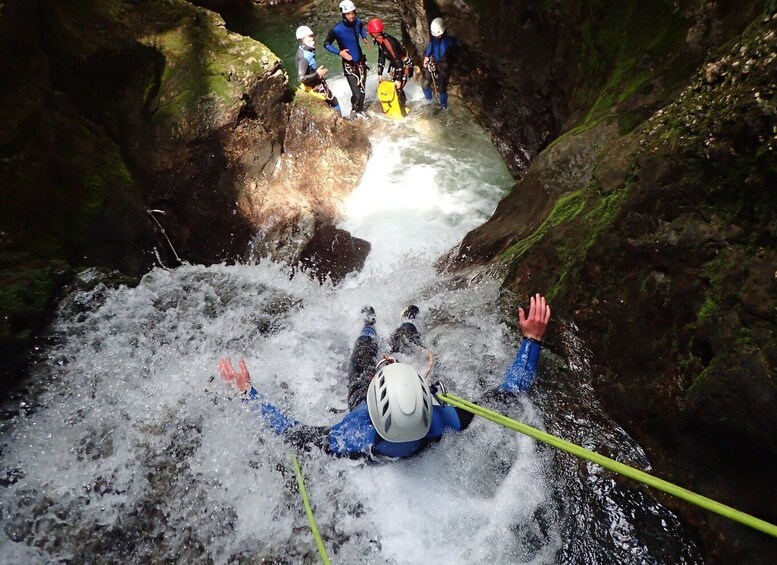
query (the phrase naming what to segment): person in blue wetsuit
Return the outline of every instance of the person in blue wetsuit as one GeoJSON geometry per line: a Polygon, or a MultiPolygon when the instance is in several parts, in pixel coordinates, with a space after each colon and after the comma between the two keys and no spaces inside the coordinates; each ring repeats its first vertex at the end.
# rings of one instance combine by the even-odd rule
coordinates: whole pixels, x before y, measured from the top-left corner
{"type": "Polygon", "coordinates": [[[322,99],[340,116],[341,112],[338,100],[328,86],[325,80],[328,70],[324,67],[317,64],[315,53],[315,38],[311,29],[307,26],[299,26],[296,31],[296,37],[299,43],[295,62],[297,73],[297,77],[301,85],[302,89],[322,99]]]}
{"type": "Polygon", "coordinates": [[[360,45],[360,39],[368,46],[366,27],[356,15],[356,8],[352,0],[344,0],[338,5],[342,15],[342,21],[335,25],[329,32],[325,40],[324,45],[329,52],[342,58],[343,71],[352,93],[351,101],[352,107],[350,118],[369,118],[364,111],[365,91],[367,72],[366,59],[360,45]],[[338,46],[333,45],[336,41],[338,46]]]}
{"type": "MultiPolygon", "coordinates": [[[[378,348],[374,312],[371,307],[364,307],[365,325],[357,339],[349,362],[348,399],[349,412],[334,426],[306,426],[291,418],[265,399],[251,384],[249,371],[243,358],[239,363],[239,372],[234,369],[229,358],[220,359],[219,366],[221,376],[236,386],[245,400],[251,403],[271,428],[297,446],[315,445],[336,456],[358,456],[399,458],[413,456],[432,442],[439,440],[446,431],[462,431],[469,425],[473,417],[471,413],[437,402],[434,396],[435,391],[413,367],[385,355],[378,363],[378,348]]],[[[538,293],[531,301],[528,316],[519,308],[519,322],[524,338],[514,361],[506,373],[499,390],[509,393],[527,392],[534,383],[542,340],[552,312],[542,296],[538,293]]],[[[391,351],[395,353],[422,346],[420,336],[414,321],[418,313],[418,307],[409,306],[403,315],[403,322],[390,337],[391,351]]]]}
{"type": "Polygon", "coordinates": [[[424,52],[423,66],[424,70],[424,76],[422,85],[424,94],[428,104],[433,101],[433,84],[438,92],[442,109],[447,109],[448,101],[448,94],[447,90],[450,77],[452,63],[457,49],[462,46],[461,41],[446,34],[446,28],[443,18],[435,18],[430,25],[431,39],[424,52]]]}

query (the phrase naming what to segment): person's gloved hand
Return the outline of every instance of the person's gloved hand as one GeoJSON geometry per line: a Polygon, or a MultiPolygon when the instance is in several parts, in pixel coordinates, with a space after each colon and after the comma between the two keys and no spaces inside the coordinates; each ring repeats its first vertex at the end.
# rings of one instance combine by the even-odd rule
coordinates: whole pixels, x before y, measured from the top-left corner
{"type": "Polygon", "coordinates": [[[235,371],[231,363],[231,359],[227,357],[220,360],[218,366],[221,376],[225,381],[230,382],[242,393],[247,392],[251,387],[251,381],[249,372],[246,364],[243,358],[240,358],[239,365],[240,371],[235,371]]]}

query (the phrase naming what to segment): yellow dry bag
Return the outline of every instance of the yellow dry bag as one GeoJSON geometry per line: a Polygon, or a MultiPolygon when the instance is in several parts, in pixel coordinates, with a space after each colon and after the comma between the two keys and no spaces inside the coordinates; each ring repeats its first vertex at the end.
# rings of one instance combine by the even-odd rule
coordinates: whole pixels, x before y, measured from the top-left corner
{"type": "Polygon", "coordinates": [[[301,83],[299,86],[299,90],[307,93],[321,100],[326,100],[326,96],[324,93],[317,91],[312,87],[301,83]]]}
{"type": "Polygon", "coordinates": [[[381,104],[384,114],[391,118],[400,119],[404,117],[407,113],[407,108],[401,104],[398,92],[394,81],[388,80],[379,83],[378,88],[378,98],[381,104]]]}

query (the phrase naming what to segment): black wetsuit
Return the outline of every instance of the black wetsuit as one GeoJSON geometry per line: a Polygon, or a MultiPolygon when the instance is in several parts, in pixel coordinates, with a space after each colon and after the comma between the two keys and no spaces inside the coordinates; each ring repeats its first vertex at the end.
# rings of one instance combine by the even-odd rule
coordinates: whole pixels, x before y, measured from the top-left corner
{"type": "Polygon", "coordinates": [[[317,72],[318,66],[315,56],[315,50],[301,44],[296,54],[296,61],[297,77],[300,83],[306,86],[314,92],[322,95],[329,106],[339,111],[339,102],[327,85],[325,80],[319,76],[317,72]]]}
{"type": "Polygon", "coordinates": [[[387,60],[390,75],[394,81],[400,82],[398,89],[403,97],[403,90],[408,79],[413,77],[413,66],[412,61],[398,40],[392,36],[383,33],[384,42],[380,43],[376,40],[374,41],[378,48],[378,76],[382,76],[387,60]]]}

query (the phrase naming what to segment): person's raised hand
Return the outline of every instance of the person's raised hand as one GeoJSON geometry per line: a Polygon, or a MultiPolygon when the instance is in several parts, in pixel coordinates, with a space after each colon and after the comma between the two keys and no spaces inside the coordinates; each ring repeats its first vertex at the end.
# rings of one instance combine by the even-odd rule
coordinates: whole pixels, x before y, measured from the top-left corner
{"type": "Polygon", "coordinates": [[[543,296],[538,293],[533,297],[531,297],[528,317],[524,312],[523,308],[519,308],[519,325],[525,337],[537,340],[542,340],[548,325],[551,315],[551,309],[543,296]]]}
{"type": "Polygon", "coordinates": [[[241,393],[247,391],[251,388],[251,381],[249,372],[246,364],[243,358],[240,359],[239,364],[240,371],[235,371],[231,363],[231,361],[228,357],[220,359],[218,366],[220,374],[225,381],[233,383],[241,393]]]}

